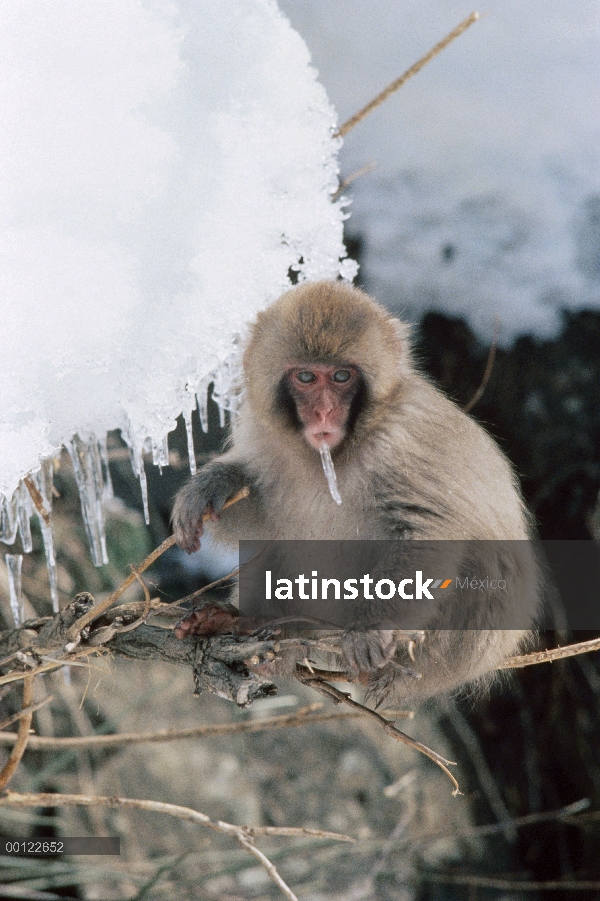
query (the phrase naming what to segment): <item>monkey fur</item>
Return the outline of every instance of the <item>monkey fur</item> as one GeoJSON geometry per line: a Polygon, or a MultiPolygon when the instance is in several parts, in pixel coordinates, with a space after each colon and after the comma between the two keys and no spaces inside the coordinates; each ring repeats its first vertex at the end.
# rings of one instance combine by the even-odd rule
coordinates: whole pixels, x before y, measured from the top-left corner
{"type": "MultiPolygon", "coordinates": [[[[176,496],[172,520],[177,543],[190,553],[199,547],[203,514],[211,512],[210,532],[217,541],[234,546],[240,539],[366,539],[487,541],[487,571],[501,572],[508,583],[506,617],[499,620],[490,613],[493,597],[484,597],[466,614],[465,597],[456,591],[431,609],[424,640],[410,661],[399,635],[389,631],[349,632],[340,636],[340,644],[350,672],[359,673],[378,697],[390,691],[397,701],[416,701],[485,677],[527,640],[528,628],[511,628],[513,607],[533,622],[539,602],[539,574],[535,561],[512,553],[510,547],[530,537],[530,525],[511,466],[490,436],[416,370],[411,358],[408,328],[363,292],[340,282],[325,281],[294,287],[255,318],[243,356],[245,397],[227,450],[199,471],[176,496]],[[314,442],[309,441],[307,418],[295,395],[305,386],[291,381],[298,370],[304,382],[327,376],[346,379],[344,366],[357,376],[348,398],[341,438],[331,446],[342,503],[339,507],[330,496],[314,442]],[[219,515],[226,500],[247,484],[251,495],[219,515]],[[407,664],[421,675],[413,679],[401,664],[407,664]]],[[[193,624],[181,630],[181,635],[193,633],[193,624]]]]}

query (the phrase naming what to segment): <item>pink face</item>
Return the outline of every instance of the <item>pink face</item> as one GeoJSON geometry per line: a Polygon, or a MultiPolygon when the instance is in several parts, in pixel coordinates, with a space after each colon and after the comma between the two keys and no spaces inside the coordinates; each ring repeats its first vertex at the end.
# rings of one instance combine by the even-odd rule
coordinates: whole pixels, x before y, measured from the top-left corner
{"type": "Polygon", "coordinates": [[[350,365],[309,364],[291,368],[286,372],[288,386],[295,403],[298,416],[307,442],[317,450],[324,442],[332,450],[340,444],[346,435],[352,401],[359,387],[360,379],[358,369],[350,365]]]}

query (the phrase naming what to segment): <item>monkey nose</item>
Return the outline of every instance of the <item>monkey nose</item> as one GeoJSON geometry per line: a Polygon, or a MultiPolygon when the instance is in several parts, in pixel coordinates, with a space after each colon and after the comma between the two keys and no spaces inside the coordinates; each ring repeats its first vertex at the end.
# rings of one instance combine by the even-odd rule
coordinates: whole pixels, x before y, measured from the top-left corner
{"type": "Polygon", "coordinates": [[[333,405],[327,405],[315,410],[315,414],[318,421],[321,422],[326,423],[330,417],[333,411],[333,405]]]}

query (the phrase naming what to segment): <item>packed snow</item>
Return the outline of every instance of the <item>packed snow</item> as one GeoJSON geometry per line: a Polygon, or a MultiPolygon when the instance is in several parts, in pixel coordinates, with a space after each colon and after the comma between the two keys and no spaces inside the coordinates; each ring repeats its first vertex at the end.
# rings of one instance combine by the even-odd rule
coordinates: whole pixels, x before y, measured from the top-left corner
{"type": "Polygon", "coordinates": [[[10,544],[18,527],[26,550],[32,498],[20,480],[31,471],[48,510],[52,495],[44,492],[51,455],[63,444],[71,451],[94,561],[106,562],[101,501],[110,490],[104,442],[107,430],[121,428],[144,488],[142,451],[151,449],[156,464],[168,463],[167,435],[182,411],[188,424],[198,396],[203,419],[208,383],[215,378],[215,394],[224,409],[236,401],[229,385],[236,360],[236,338],[253,315],[291,285],[287,273],[295,269],[299,280],[353,276],[356,266],[346,258],[342,240],[343,202],[331,200],[338,183],[336,116],[312,66],[306,45],[272,0],[169,0],[105,0],[98,4],[73,0],[4,0],[0,9],[0,105],[2,109],[0,207],[2,327],[0,362],[0,492],[3,496],[0,538],[10,544]]]}

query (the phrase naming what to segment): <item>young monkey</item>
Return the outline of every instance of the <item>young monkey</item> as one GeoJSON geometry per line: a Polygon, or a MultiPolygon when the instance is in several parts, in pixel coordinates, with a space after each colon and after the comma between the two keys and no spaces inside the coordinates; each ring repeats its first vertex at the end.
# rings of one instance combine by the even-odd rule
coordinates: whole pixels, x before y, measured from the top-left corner
{"type": "MultiPolygon", "coordinates": [[[[417,700],[487,675],[522,644],[538,610],[538,570],[532,558],[520,550],[531,531],[511,466],[489,435],[421,375],[412,363],[407,328],[363,292],[340,282],[325,281],[294,287],[255,319],[243,358],[246,395],[232,432],[231,447],[198,472],[177,495],[172,516],[176,542],[189,553],[199,549],[205,512],[211,513],[211,533],[220,543],[235,544],[242,539],[286,540],[395,539],[408,549],[410,540],[470,542],[465,568],[477,561],[506,583],[499,617],[497,593],[479,591],[475,604],[457,587],[423,610],[425,639],[417,648],[414,662],[407,661],[401,629],[342,632],[339,643],[351,672],[360,673],[376,692],[393,688],[397,700],[417,700]],[[319,452],[326,446],[332,455],[343,504],[335,504],[325,482],[319,452]],[[251,495],[222,513],[224,502],[248,485],[251,495]],[[399,663],[403,659],[421,675],[412,679],[399,663]]],[[[179,636],[203,632],[192,614],[179,626],[179,636]]]]}

